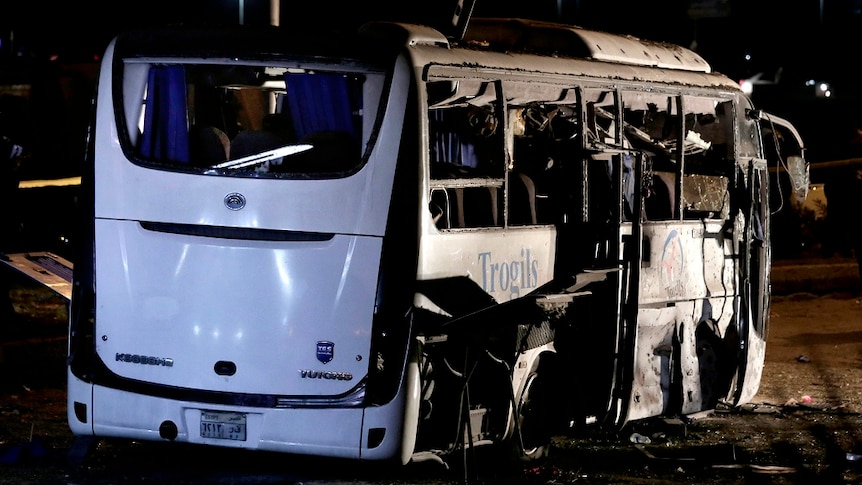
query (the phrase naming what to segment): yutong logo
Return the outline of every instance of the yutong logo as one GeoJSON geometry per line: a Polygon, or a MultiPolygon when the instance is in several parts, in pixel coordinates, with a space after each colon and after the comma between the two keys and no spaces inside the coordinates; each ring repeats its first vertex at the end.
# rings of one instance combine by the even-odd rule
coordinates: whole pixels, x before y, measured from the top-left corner
{"type": "Polygon", "coordinates": [[[306,379],[316,379],[339,380],[349,381],[353,379],[352,373],[328,371],[318,371],[305,369],[301,369],[300,371],[301,378],[306,379]]]}
{"type": "Polygon", "coordinates": [[[169,367],[173,367],[173,358],[168,358],[131,354],[117,353],[115,359],[116,361],[121,362],[133,363],[137,364],[169,367]]]}
{"type": "MultiPolygon", "coordinates": [[[[353,377],[351,373],[330,371],[318,371],[307,369],[299,369],[300,375],[302,379],[315,379],[338,380],[350,381],[353,377]]],[[[330,341],[318,341],[316,344],[316,357],[321,363],[326,364],[332,361],[334,356],[334,343],[330,341]]]]}

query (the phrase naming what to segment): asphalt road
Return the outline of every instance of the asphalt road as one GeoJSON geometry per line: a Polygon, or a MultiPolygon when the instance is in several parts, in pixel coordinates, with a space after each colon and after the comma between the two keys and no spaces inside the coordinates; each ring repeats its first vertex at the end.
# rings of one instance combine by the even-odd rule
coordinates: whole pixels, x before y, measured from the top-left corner
{"type": "MultiPolygon", "coordinates": [[[[0,484],[217,484],[446,484],[450,483],[503,484],[610,483],[628,484],[683,483],[721,484],[862,483],[862,375],[862,299],[844,290],[823,293],[801,292],[774,296],[772,307],[769,340],[761,389],[752,404],[740,409],[722,409],[685,419],[647,420],[620,430],[593,429],[581,435],[556,437],[550,458],[540,464],[512,464],[488,449],[454,458],[446,467],[432,461],[396,467],[256,452],[205,448],[177,444],[100,440],[84,455],[66,426],[65,391],[65,301],[47,290],[19,281],[12,292],[22,318],[16,322],[3,322],[4,332],[0,336],[0,484]]],[[[837,274],[819,267],[803,269],[801,264],[779,264],[796,276],[837,274]]],[[[811,287],[827,288],[823,280],[811,287]]]]}

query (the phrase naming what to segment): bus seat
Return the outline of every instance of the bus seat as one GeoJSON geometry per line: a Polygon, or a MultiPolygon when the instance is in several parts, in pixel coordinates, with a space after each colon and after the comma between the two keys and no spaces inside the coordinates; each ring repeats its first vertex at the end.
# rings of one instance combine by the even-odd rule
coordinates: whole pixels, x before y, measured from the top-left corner
{"type": "Polygon", "coordinates": [[[452,206],[450,202],[449,193],[446,189],[439,188],[431,190],[430,210],[437,229],[448,229],[452,228],[454,223],[452,219],[452,206]]]}
{"type": "Polygon", "coordinates": [[[525,174],[520,172],[516,173],[513,172],[509,178],[510,182],[509,191],[509,225],[516,225],[537,224],[536,197],[536,191],[535,184],[531,178],[525,174]]]}
{"type": "Polygon", "coordinates": [[[453,225],[461,228],[480,227],[494,227],[500,225],[498,187],[479,187],[462,187],[453,189],[455,199],[456,217],[453,225]]]}
{"type": "Polygon", "coordinates": [[[195,125],[190,130],[190,147],[191,163],[196,166],[211,166],[227,160],[230,152],[230,140],[226,134],[220,129],[212,126],[201,125],[195,125]]]}
{"type": "Polygon", "coordinates": [[[361,157],[361,147],[355,136],[345,131],[320,131],[309,134],[301,142],[312,145],[313,149],[306,154],[313,159],[314,171],[325,172],[336,172],[349,169],[357,165],[361,157]]]}
{"type": "Polygon", "coordinates": [[[666,220],[675,218],[675,174],[666,172],[654,172],[652,189],[650,195],[644,201],[644,211],[648,220],[666,220]]]}
{"type": "Polygon", "coordinates": [[[286,144],[280,136],[268,131],[259,131],[247,130],[237,134],[231,142],[230,147],[230,159],[234,160],[252,155],[277,148],[286,144]]]}

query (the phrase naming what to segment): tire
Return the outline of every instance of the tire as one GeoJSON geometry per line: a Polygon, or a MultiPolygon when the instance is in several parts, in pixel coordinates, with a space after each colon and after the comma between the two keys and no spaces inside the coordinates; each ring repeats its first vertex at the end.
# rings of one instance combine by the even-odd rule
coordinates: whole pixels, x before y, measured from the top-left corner
{"type": "Polygon", "coordinates": [[[517,421],[517,426],[512,437],[512,451],[515,458],[523,462],[530,462],[544,459],[548,454],[553,433],[553,413],[550,407],[550,395],[548,391],[548,386],[540,373],[534,371],[529,375],[517,402],[515,417],[517,421]]]}

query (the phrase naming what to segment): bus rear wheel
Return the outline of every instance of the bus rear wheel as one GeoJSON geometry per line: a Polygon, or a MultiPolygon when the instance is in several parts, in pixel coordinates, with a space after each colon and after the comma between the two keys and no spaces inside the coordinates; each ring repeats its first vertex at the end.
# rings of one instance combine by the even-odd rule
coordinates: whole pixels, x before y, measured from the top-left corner
{"type": "Polygon", "coordinates": [[[532,372],[528,378],[517,402],[516,413],[517,427],[512,439],[512,450],[515,458],[524,462],[540,460],[546,457],[550,447],[553,430],[553,413],[550,408],[550,395],[546,378],[538,372],[532,372]]]}

